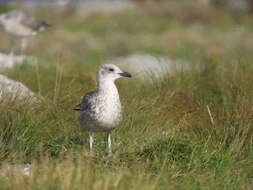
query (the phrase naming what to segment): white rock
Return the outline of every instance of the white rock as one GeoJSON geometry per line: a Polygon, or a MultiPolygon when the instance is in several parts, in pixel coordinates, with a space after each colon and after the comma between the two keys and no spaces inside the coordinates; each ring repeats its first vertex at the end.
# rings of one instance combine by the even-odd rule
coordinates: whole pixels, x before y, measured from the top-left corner
{"type": "Polygon", "coordinates": [[[76,13],[77,15],[82,17],[86,17],[92,14],[97,13],[107,13],[120,12],[126,10],[132,9],[137,7],[136,4],[131,1],[113,0],[115,1],[102,1],[95,0],[91,1],[87,1],[81,2],[76,4],[76,13]]]}
{"type": "Polygon", "coordinates": [[[169,75],[175,74],[179,72],[191,69],[190,68],[190,64],[189,66],[186,62],[180,61],[173,61],[167,57],[148,55],[150,54],[135,54],[127,56],[115,58],[107,61],[105,62],[115,64],[122,68],[126,69],[132,73],[137,77],[143,80],[147,80],[151,81],[160,80],[169,75]]]}
{"type": "Polygon", "coordinates": [[[8,98],[8,100],[19,100],[26,99],[30,101],[34,101],[38,100],[38,98],[35,93],[34,93],[28,89],[25,85],[20,82],[15,81],[3,75],[0,75],[0,99],[3,99],[8,98]]]}

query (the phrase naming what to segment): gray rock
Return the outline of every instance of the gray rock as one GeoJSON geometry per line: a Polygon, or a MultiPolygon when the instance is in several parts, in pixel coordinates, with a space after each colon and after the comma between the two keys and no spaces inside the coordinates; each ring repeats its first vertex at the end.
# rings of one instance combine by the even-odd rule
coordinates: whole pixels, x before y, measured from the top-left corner
{"type": "Polygon", "coordinates": [[[25,85],[20,82],[15,81],[3,75],[0,75],[0,101],[1,99],[16,100],[21,100],[26,99],[30,101],[35,101],[39,100],[37,95],[28,89],[25,85]]]}
{"type": "Polygon", "coordinates": [[[124,1],[120,0],[122,1],[86,1],[82,3],[77,3],[76,6],[76,14],[79,16],[83,17],[87,17],[95,13],[103,13],[107,14],[109,13],[120,12],[125,10],[132,9],[137,7],[136,4],[130,1],[124,1]]]}

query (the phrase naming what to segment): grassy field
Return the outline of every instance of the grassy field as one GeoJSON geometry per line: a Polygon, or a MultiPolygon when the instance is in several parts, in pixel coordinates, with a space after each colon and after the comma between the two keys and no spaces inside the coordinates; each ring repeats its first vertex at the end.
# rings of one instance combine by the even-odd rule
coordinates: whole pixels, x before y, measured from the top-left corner
{"type": "MultiPolygon", "coordinates": [[[[41,10],[36,14],[47,19],[54,25],[31,41],[27,54],[38,57],[38,67],[25,63],[3,73],[4,74],[27,85],[31,89],[44,97],[44,101],[36,105],[31,105],[24,102],[11,102],[7,100],[0,100],[0,159],[2,168],[12,164],[32,163],[31,176],[24,175],[19,171],[1,172],[0,189],[67,189],[173,189],[250,190],[253,186],[253,58],[252,50],[253,42],[253,15],[234,15],[223,10],[201,9],[178,5],[174,8],[179,15],[165,9],[147,7],[143,10],[125,12],[114,14],[95,14],[83,20],[71,13],[60,17],[52,9],[41,10]],[[147,53],[166,56],[187,61],[193,70],[168,77],[164,80],[151,85],[134,78],[128,80],[120,79],[117,83],[124,108],[124,122],[113,134],[113,155],[108,157],[105,152],[105,135],[95,134],[95,149],[93,154],[89,153],[86,144],[87,135],[85,131],[81,131],[77,119],[77,113],[72,110],[73,106],[79,102],[82,95],[96,86],[95,75],[97,67],[107,59],[133,53],[147,53]]],[[[3,31],[0,35],[0,51],[8,52],[9,41],[3,31]]]]}

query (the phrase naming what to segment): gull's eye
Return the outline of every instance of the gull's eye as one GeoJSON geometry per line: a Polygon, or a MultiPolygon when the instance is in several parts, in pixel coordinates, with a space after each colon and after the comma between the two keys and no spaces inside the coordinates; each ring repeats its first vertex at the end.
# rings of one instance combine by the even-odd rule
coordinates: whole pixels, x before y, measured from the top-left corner
{"type": "Polygon", "coordinates": [[[109,71],[113,72],[115,70],[113,68],[109,68],[109,71]]]}

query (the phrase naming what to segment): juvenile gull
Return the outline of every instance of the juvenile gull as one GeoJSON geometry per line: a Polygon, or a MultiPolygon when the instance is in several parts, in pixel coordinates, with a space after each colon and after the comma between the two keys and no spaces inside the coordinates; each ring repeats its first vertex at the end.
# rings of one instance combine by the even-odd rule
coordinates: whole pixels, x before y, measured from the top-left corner
{"type": "Polygon", "coordinates": [[[22,11],[17,10],[13,10],[2,14],[0,14],[0,23],[4,28],[5,31],[12,36],[22,38],[22,50],[23,52],[26,47],[26,42],[27,38],[33,36],[37,34],[37,32],[45,30],[45,28],[49,26],[45,21],[39,20],[29,13],[22,11]]]}
{"type": "Polygon", "coordinates": [[[121,77],[131,77],[131,73],[121,71],[118,67],[112,64],[104,64],[99,67],[97,74],[97,89],[88,93],[84,95],[82,102],[76,106],[75,110],[80,111],[79,119],[81,126],[88,130],[89,134],[89,144],[90,150],[92,150],[93,140],[92,136],[93,132],[108,132],[108,153],[111,154],[112,152],[111,137],[111,132],[114,128],[118,127],[122,120],[122,111],[121,104],[117,88],[113,81],[121,77]]]}

